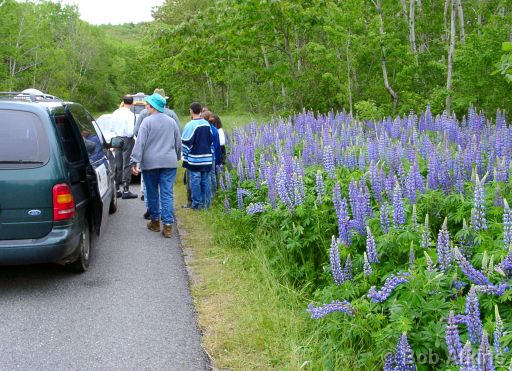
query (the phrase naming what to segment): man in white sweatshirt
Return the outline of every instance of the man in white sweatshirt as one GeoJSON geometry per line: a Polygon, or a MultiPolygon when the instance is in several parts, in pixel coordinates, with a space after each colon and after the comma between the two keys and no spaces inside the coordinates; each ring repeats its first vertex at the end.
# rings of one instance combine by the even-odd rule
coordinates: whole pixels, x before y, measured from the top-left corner
{"type": "Polygon", "coordinates": [[[137,195],[130,192],[129,187],[131,181],[130,158],[134,145],[133,131],[135,123],[135,115],[132,111],[131,108],[133,104],[133,97],[129,95],[123,96],[123,106],[114,111],[111,117],[110,125],[112,131],[118,139],[121,144],[121,148],[116,148],[115,156],[116,170],[116,193],[117,197],[122,197],[122,199],[130,199],[137,198],[137,195]],[[123,186],[123,191],[118,190],[121,183],[123,186]]]}

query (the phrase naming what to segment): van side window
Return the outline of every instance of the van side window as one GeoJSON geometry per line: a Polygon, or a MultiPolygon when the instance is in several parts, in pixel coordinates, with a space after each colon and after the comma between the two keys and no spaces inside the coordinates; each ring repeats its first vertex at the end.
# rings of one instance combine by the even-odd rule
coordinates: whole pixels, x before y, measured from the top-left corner
{"type": "Polygon", "coordinates": [[[104,142],[103,136],[101,135],[101,131],[98,130],[93,123],[94,120],[82,106],[78,105],[73,105],[68,107],[69,110],[78,127],[86,148],[89,159],[91,163],[101,160],[103,156],[104,142]]]}
{"type": "Polygon", "coordinates": [[[73,133],[73,129],[69,120],[64,114],[55,115],[55,121],[61,141],[64,153],[69,162],[74,163],[82,160],[80,148],[73,133]]]}

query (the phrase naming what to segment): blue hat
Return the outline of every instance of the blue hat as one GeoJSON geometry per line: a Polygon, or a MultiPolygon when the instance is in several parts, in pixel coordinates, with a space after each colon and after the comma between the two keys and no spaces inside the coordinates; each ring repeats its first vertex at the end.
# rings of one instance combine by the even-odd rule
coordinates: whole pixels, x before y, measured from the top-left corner
{"type": "Polygon", "coordinates": [[[164,107],[165,109],[166,102],[165,98],[160,95],[160,94],[155,93],[151,95],[146,97],[145,96],[145,101],[151,106],[155,109],[160,112],[164,112],[164,107]]]}

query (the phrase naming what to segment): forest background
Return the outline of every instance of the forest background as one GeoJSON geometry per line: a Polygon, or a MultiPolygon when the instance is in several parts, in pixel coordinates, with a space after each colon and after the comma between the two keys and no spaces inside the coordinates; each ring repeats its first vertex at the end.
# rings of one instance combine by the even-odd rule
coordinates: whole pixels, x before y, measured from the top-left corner
{"type": "Polygon", "coordinates": [[[165,88],[171,97],[171,105],[183,115],[193,99],[206,103],[218,112],[246,112],[272,115],[293,113],[305,109],[321,112],[343,110],[365,118],[422,111],[429,104],[434,114],[447,109],[461,116],[470,104],[492,115],[498,107],[510,111],[510,55],[512,36],[512,0],[279,0],[167,0],[161,7],[154,9],[154,23],[94,26],[80,20],[77,8],[45,1],[27,2],[4,0],[0,2],[0,57],[0,89],[6,91],[34,87],[57,96],[82,102],[93,112],[112,111],[125,93],[150,92],[157,86],[165,88]]]}

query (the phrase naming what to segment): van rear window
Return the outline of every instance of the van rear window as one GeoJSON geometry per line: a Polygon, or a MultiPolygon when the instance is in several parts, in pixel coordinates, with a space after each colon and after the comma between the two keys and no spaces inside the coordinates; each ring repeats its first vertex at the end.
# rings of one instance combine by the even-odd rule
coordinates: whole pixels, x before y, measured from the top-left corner
{"type": "Polygon", "coordinates": [[[49,141],[40,119],[36,114],[30,112],[13,110],[0,110],[0,169],[8,169],[31,168],[42,166],[49,161],[49,141]]]}

